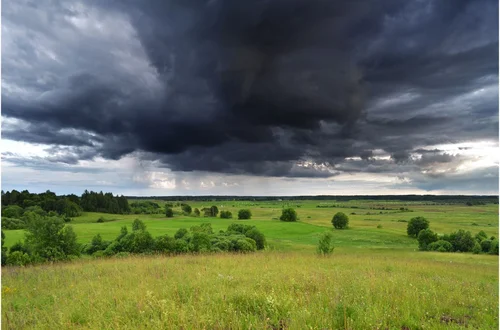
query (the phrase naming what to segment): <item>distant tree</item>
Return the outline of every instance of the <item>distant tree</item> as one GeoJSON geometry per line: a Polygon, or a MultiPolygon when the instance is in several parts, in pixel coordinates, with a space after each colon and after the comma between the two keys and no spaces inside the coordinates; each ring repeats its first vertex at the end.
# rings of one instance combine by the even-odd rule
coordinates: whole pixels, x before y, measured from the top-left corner
{"type": "Polygon", "coordinates": [[[424,229],[419,232],[418,237],[417,236],[419,246],[419,250],[423,251],[427,251],[428,250],[428,246],[432,243],[438,241],[438,237],[436,233],[429,229],[424,229]]]}
{"type": "Polygon", "coordinates": [[[220,218],[222,218],[227,219],[232,218],[232,213],[229,211],[221,211],[220,214],[220,218]]]}
{"type": "Polygon", "coordinates": [[[23,213],[23,208],[17,205],[11,205],[2,210],[2,217],[13,218],[20,219],[23,213]]]}
{"type": "Polygon", "coordinates": [[[423,217],[418,216],[420,217],[415,217],[411,219],[408,223],[407,228],[407,232],[408,236],[417,237],[419,233],[421,230],[429,228],[429,221],[423,217]]]}
{"type": "Polygon", "coordinates": [[[478,243],[479,243],[484,240],[488,238],[487,234],[482,230],[480,232],[475,235],[475,238],[478,243]]]}
{"type": "Polygon", "coordinates": [[[142,231],[146,230],[146,226],[143,221],[142,221],[139,219],[135,219],[133,222],[132,227],[132,231],[142,231]]]}
{"type": "Polygon", "coordinates": [[[318,254],[323,255],[328,255],[332,253],[334,249],[333,242],[333,236],[331,232],[326,232],[321,235],[318,243],[317,250],[318,254]]]}
{"type": "Polygon", "coordinates": [[[453,251],[460,252],[471,252],[474,246],[476,241],[470,232],[461,229],[451,234],[450,233],[449,240],[453,247],[453,251]]]}
{"type": "Polygon", "coordinates": [[[238,211],[238,219],[242,220],[245,219],[250,219],[252,215],[250,210],[246,209],[242,209],[238,211]]]}
{"type": "Polygon", "coordinates": [[[210,211],[211,209],[211,216],[213,217],[217,217],[217,216],[219,212],[218,208],[216,207],[218,206],[213,205],[215,206],[211,206],[210,211]]]}
{"type": "Polygon", "coordinates": [[[194,211],[194,215],[198,217],[199,215],[200,217],[200,210],[197,208],[195,208],[194,211]]]}
{"type": "Polygon", "coordinates": [[[174,214],[172,208],[168,207],[166,209],[166,217],[170,217],[169,218],[174,216],[174,214]]]}
{"type": "Polygon", "coordinates": [[[191,206],[187,204],[183,204],[182,206],[182,210],[184,214],[188,215],[192,213],[192,208],[191,206]]]}
{"type": "Polygon", "coordinates": [[[291,222],[293,222],[297,221],[297,215],[296,211],[292,208],[287,208],[282,210],[282,214],[280,218],[280,221],[291,222]]]}
{"type": "Polygon", "coordinates": [[[335,214],[331,221],[334,228],[339,229],[343,229],[348,228],[348,226],[349,220],[347,215],[342,212],[339,212],[335,214]]]}

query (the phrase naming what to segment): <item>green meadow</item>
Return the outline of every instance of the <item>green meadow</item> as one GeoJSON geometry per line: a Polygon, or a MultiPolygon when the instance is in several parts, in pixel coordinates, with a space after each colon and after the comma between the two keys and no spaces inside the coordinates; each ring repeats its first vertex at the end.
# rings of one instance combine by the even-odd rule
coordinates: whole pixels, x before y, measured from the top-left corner
{"type": "MultiPolygon", "coordinates": [[[[167,219],[164,215],[126,215],[87,213],[73,219],[71,223],[81,243],[87,243],[98,233],[105,239],[112,240],[118,235],[122,226],[131,227],[133,219],[142,219],[153,236],[173,234],[179,229],[210,222],[215,231],[226,229],[229,224],[237,222],[254,225],[266,236],[268,246],[265,251],[249,254],[216,254],[169,256],[134,256],[122,258],[93,259],[89,257],[66,263],[21,267],[3,267],[2,272],[2,329],[462,329],[498,329],[498,256],[481,254],[424,252],[418,251],[417,240],[406,235],[407,220],[421,215],[430,221],[430,228],[440,234],[462,229],[476,233],[482,230],[489,236],[498,236],[498,205],[444,205],[429,202],[357,201],[347,202],[325,201],[264,202],[188,202],[194,209],[217,205],[219,211],[230,210],[234,219],[183,216],[179,207],[174,208],[175,216],[167,219]],[[331,256],[320,257],[315,252],[319,236],[326,231],[332,231],[335,249],[331,256]],[[349,230],[334,230],[330,221],[336,212],[343,212],[349,216],[349,230]],[[296,224],[278,221],[283,207],[293,207],[300,218],[296,224]],[[252,212],[252,220],[236,220],[237,210],[248,207],[252,212]],[[102,223],[96,223],[101,216],[106,220],[102,223]]],[[[23,230],[4,230],[7,247],[23,239],[23,230]]]]}

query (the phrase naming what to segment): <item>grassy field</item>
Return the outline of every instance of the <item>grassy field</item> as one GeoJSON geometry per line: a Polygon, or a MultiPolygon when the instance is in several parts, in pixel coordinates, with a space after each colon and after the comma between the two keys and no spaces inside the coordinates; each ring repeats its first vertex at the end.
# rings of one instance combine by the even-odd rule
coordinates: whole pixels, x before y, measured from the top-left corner
{"type": "MultiPolygon", "coordinates": [[[[68,263],[20,268],[6,267],[2,268],[2,329],[309,329],[453,329],[457,328],[498,329],[498,256],[457,253],[417,252],[417,241],[406,236],[406,221],[416,216],[425,216],[430,222],[431,229],[439,233],[448,233],[460,229],[470,230],[474,235],[481,230],[498,237],[498,205],[469,206],[408,203],[358,201],[338,203],[334,201],[260,202],[234,202],[188,203],[199,208],[217,205],[220,210],[231,210],[235,217],[239,208],[250,208],[253,214],[252,220],[243,220],[180,216],[168,219],[162,215],[120,215],[89,213],[74,219],[72,223],[81,243],[87,243],[98,232],[106,239],[115,239],[123,225],[130,227],[135,218],[143,219],[152,235],[173,234],[179,228],[187,228],[209,221],[214,229],[226,229],[229,224],[239,221],[257,226],[266,236],[269,246],[268,250],[248,255],[229,254],[167,257],[161,256],[141,256],[93,260],[89,258],[68,263]],[[335,248],[331,257],[319,257],[314,253],[319,235],[326,231],[333,231],[335,248]],[[331,218],[339,210],[349,215],[351,228],[347,230],[332,230],[331,218]],[[300,219],[296,224],[277,221],[283,206],[294,207],[300,219]],[[107,220],[103,223],[95,223],[100,216],[107,220]],[[407,207],[412,212],[401,212],[400,207],[407,207]],[[318,209],[318,205],[337,205],[318,209]]],[[[6,230],[6,246],[23,239],[23,231],[6,230]]]]}
{"type": "Polygon", "coordinates": [[[217,255],[166,257],[134,257],[123,259],[98,260],[24,268],[7,268],[2,271],[2,329],[294,329],[456,329],[466,327],[478,329],[498,329],[498,257],[483,255],[398,252],[386,251],[363,253],[358,252],[338,253],[326,258],[299,252],[266,252],[247,255],[217,255]]]}

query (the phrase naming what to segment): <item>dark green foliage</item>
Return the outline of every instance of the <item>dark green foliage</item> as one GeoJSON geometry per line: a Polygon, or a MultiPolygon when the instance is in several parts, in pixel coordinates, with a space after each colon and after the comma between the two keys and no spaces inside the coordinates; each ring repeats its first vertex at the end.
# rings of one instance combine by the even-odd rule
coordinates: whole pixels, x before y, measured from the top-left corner
{"type": "Polygon", "coordinates": [[[261,250],[265,248],[266,240],[264,234],[261,233],[257,228],[253,227],[245,232],[245,236],[254,240],[255,241],[257,250],[261,250]]]}
{"type": "Polygon", "coordinates": [[[32,262],[31,257],[27,254],[21,251],[13,251],[15,252],[9,254],[6,259],[6,263],[7,265],[18,266],[24,266],[32,262]]]}
{"type": "Polygon", "coordinates": [[[232,213],[229,211],[221,211],[220,214],[220,218],[222,218],[227,219],[232,218],[232,213]]]}
{"type": "Polygon", "coordinates": [[[191,206],[187,204],[183,204],[182,206],[182,210],[185,215],[188,215],[192,213],[192,208],[191,206]]]}
{"type": "Polygon", "coordinates": [[[474,244],[473,248],[472,249],[472,253],[474,254],[478,254],[482,252],[481,245],[476,241],[474,244]]]}
{"type": "Polygon", "coordinates": [[[419,233],[421,230],[429,228],[429,221],[423,217],[413,217],[408,223],[407,228],[407,232],[408,236],[417,237],[419,233]]]}
{"type": "Polygon", "coordinates": [[[100,223],[104,223],[105,221],[106,220],[102,217],[99,217],[97,221],[95,222],[100,223]]]}
{"type": "Polygon", "coordinates": [[[11,205],[2,209],[2,217],[19,219],[22,216],[23,212],[23,208],[17,205],[11,205]]]}
{"type": "Polygon", "coordinates": [[[471,252],[474,246],[475,240],[470,232],[460,229],[449,236],[450,243],[451,243],[453,247],[453,251],[458,252],[471,252]]]}
{"type": "Polygon", "coordinates": [[[56,217],[48,217],[34,220],[28,223],[25,244],[34,255],[44,261],[52,261],[68,259],[71,256],[78,256],[80,253],[80,246],[77,242],[77,238],[71,226],[65,225],[63,219],[56,217]]]}
{"type": "Polygon", "coordinates": [[[151,201],[135,201],[130,204],[131,212],[131,213],[136,214],[160,214],[163,212],[162,209],[159,204],[151,201]]]}
{"type": "Polygon", "coordinates": [[[84,253],[91,255],[95,252],[97,251],[104,250],[112,243],[108,241],[103,241],[101,235],[97,234],[98,235],[94,236],[90,244],[88,244],[82,249],[84,253]]]}
{"type": "Polygon", "coordinates": [[[487,253],[489,253],[491,249],[492,244],[492,240],[486,239],[485,239],[480,242],[482,252],[487,253]]]}
{"type": "Polygon", "coordinates": [[[495,255],[499,255],[499,241],[496,239],[494,239],[491,244],[491,247],[489,253],[495,255]]]}
{"type": "Polygon", "coordinates": [[[14,253],[12,252],[19,251],[27,254],[31,254],[31,253],[29,249],[26,245],[21,242],[17,242],[10,247],[9,252],[10,253],[14,253]]]}
{"type": "Polygon", "coordinates": [[[19,219],[15,218],[10,218],[2,217],[1,224],[1,228],[4,229],[9,230],[24,229],[26,228],[26,224],[24,220],[19,219]]]}
{"type": "Polygon", "coordinates": [[[419,250],[424,251],[428,250],[428,245],[434,242],[438,241],[438,237],[436,233],[429,229],[424,229],[419,232],[417,239],[418,239],[419,246],[419,250]]]}
{"type": "Polygon", "coordinates": [[[248,209],[242,209],[238,211],[238,219],[242,220],[245,219],[251,219],[251,217],[252,215],[250,210],[248,209]]]}
{"type": "Polygon", "coordinates": [[[318,254],[323,255],[328,255],[332,253],[334,249],[333,242],[333,237],[332,233],[328,232],[326,232],[321,235],[318,243],[317,250],[318,254]]]}
{"type": "Polygon", "coordinates": [[[204,223],[198,226],[194,226],[190,228],[190,231],[194,233],[196,232],[200,232],[208,234],[213,234],[213,230],[210,223],[204,223]]]}
{"type": "Polygon", "coordinates": [[[348,225],[349,221],[348,217],[345,213],[341,212],[339,212],[335,214],[331,221],[334,228],[339,229],[343,229],[348,228],[348,225]]]}
{"type": "Polygon", "coordinates": [[[166,253],[174,252],[175,250],[175,245],[176,239],[166,234],[155,238],[155,251],[166,253]]]}
{"type": "Polygon", "coordinates": [[[139,219],[135,219],[132,224],[132,231],[144,231],[146,228],[146,224],[145,226],[144,222],[139,219]]]}
{"type": "Polygon", "coordinates": [[[130,207],[127,200],[125,196],[116,197],[111,193],[96,192],[90,191],[85,190],[81,197],[80,201],[80,205],[84,211],[91,212],[97,212],[110,213],[121,214],[130,213],[131,211],[130,207]]]}
{"type": "Polygon", "coordinates": [[[188,230],[184,228],[180,228],[179,231],[178,229],[174,236],[175,239],[180,239],[187,235],[188,234],[188,230]]]}
{"type": "Polygon", "coordinates": [[[195,208],[194,211],[194,215],[198,217],[199,215],[200,217],[200,213],[201,214],[199,209],[197,208],[195,208]]]}
{"type": "Polygon", "coordinates": [[[297,221],[297,215],[296,211],[292,208],[287,208],[282,210],[282,214],[280,217],[280,221],[291,222],[293,222],[297,221]]]}
{"type": "Polygon", "coordinates": [[[200,211],[203,211],[205,217],[217,217],[217,216],[219,212],[217,206],[212,206],[209,208],[204,208],[200,211]]]}
{"type": "Polygon", "coordinates": [[[169,217],[170,218],[174,216],[174,212],[173,212],[172,208],[167,207],[166,210],[166,217],[169,217]]]}
{"type": "Polygon", "coordinates": [[[452,245],[450,242],[443,240],[438,240],[438,241],[431,243],[427,246],[428,251],[448,252],[451,252],[452,250],[452,245]]]}
{"type": "Polygon", "coordinates": [[[482,230],[477,234],[475,236],[476,241],[480,243],[482,241],[486,239],[487,239],[487,234],[482,230]]]}

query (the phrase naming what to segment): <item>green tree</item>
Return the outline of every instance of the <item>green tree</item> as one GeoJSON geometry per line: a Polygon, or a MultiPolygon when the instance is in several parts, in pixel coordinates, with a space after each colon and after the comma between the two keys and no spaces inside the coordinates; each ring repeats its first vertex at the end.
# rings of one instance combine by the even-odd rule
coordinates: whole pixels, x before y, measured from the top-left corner
{"type": "Polygon", "coordinates": [[[331,232],[326,232],[321,235],[318,243],[317,250],[318,254],[324,255],[328,255],[332,253],[334,249],[333,242],[333,236],[331,232]]]}
{"type": "Polygon", "coordinates": [[[438,241],[438,237],[436,233],[429,229],[424,229],[419,232],[418,237],[417,236],[419,246],[419,250],[423,251],[427,251],[430,244],[435,242],[438,241]]]}
{"type": "Polygon", "coordinates": [[[182,210],[184,214],[188,215],[192,213],[192,208],[191,206],[187,204],[183,204],[182,206],[182,210]]]}
{"type": "Polygon", "coordinates": [[[194,215],[198,217],[199,215],[200,217],[200,213],[201,214],[199,209],[197,208],[195,208],[194,211],[194,215]]]}
{"type": "Polygon", "coordinates": [[[170,218],[174,216],[174,214],[172,208],[168,207],[166,209],[166,217],[169,217],[170,218]]]}
{"type": "Polygon", "coordinates": [[[282,210],[282,214],[280,218],[280,221],[291,222],[293,222],[297,221],[297,215],[296,211],[292,208],[287,208],[282,210]]]}
{"type": "Polygon", "coordinates": [[[216,207],[218,206],[213,205],[215,206],[211,206],[210,208],[211,216],[213,217],[217,217],[217,216],[219,212],[218,208],[216,207]]]}
{"type": "Polygon", "coordinates": [[[429,221],[423,217],[413,217],[408,223],[407,228],[407,232],[408,236],[417,237],[419,233],[421,230],[429,228],[429,221]]]}
{"type": "Polygon", "coordinates": [[[33,253],[35,255],[44,260],[53,261],[67,258],[70,256],[78,256],[80,249],[79,245],[77,242],[77,237],[71,226],[65,225],[63,220],[58,217],[49,217],[44,219],[36,219],[27,224],[27,231],[25,240],[26,244],[33,253]]]}
{"type": "Polygon", "coordinates": [[[227,219],[232,218],[232,213],[229,211],[221,211],[220,214],[220,218],[222,218],[227,219]]]}
{"type": "Polygon", "coordinates": [[[246,209],[242,209],[238,211],[238,219],[250,219],[252,215],[250,210],[246,209]]]}
{"type": "Polygon", "coordinates": [[[142,221],[139,219],[135,219],[132,225],[132,231],[142,231],[146,230],[146,226],[143,221],[142,221]]]}
{"type": "Polygon", "coordinates": [[[453,251],[460,252],[468,252],[472,251],[476,241],[470,232],[461,229],[449,235],[450,243],[451,243],[453,247],[453,251]]]}
{"type": "Polygon", "coordinates": [[[349,221],[348,217],[345,213],[341,212],[337,212],[333,217],[331,222],[335,229],[343,229],[348,228],[348,225],[349,221]]]}

